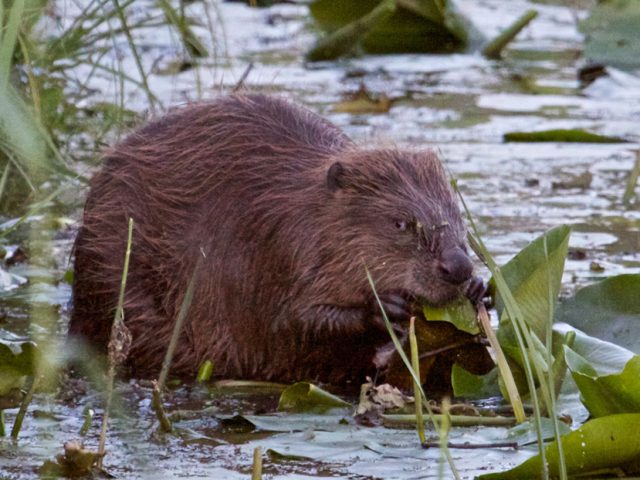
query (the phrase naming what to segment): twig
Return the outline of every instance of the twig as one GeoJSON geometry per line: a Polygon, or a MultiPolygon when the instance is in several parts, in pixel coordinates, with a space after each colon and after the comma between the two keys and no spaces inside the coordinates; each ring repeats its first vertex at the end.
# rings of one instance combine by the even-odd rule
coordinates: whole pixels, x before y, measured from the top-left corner
{"type": "MultiPolygon", "coordinates": [[[[516,419],[512,417],[487,417],[479,416],[457,415],[449,415],[451,422],[451,426],[512,426],[516,424],[516,419]]],[[[416,421],[416,416],[411,414],[397,414],[391,415],[383,414],[381,416],[384,425],[392,426],[397,425],[413,425],[416,421]]],[[[438,414],[433,414],[434,419],[441,423],[445,415],[438,414]]]]}
{"type": "MultiPolygon", "coordinates": [[[[517,442],[496,442],[484,444],[458,443],[452,442],[448,442],[447,445],[448,448],[465,449],[474,449],[497,448],[507,448],[518,449],[518,445],[517,442]]],[[[430,441],[428,442],[423,442],[422,447],[426,449],[431,448],[441,448],[441,442],[435,441],[430,441]]]]}
{"type": "Polygon", "coordinates": [[[539,13],[535,10],[529,10],[520,17],[510,26],[493,39],[483,48],[482,52],[485,57],[492,59],[500,59],[503,48],[514,39],[516,35],[532,21],[539,13]]]}
{"type": "Polygon", "coordinates": [[[431,350],[427,352],[420,354],[420,360],[423,360],[428,357],[438,355],[444,352],[464,346],[470,344],[482,344],[486,345],[485,339],[478,336],[474,336],[474,337],[456,342],[442,347],[437,349],[431,350]]]}
{"type": "Polygon", "coordinates": [[[250,62],[245,69],[242,75],[234,87],[232,91],[234,93],[235,93],[244,88],[244,83],[252,70],[254,67],[254,63],[250,62]]]}

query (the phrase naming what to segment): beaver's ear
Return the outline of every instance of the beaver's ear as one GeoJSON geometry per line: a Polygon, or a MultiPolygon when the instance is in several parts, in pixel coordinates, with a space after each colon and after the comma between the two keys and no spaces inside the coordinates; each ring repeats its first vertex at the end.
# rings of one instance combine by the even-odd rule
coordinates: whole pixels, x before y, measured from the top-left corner
{"type": "Polygon", "coordinates": [[[327,174],[327,185],[330,191],[334,192],[341,188],[345,187],[345,176],[346,170],[344,166],[341,162],[335,162],[329,167],[327,174]]]}

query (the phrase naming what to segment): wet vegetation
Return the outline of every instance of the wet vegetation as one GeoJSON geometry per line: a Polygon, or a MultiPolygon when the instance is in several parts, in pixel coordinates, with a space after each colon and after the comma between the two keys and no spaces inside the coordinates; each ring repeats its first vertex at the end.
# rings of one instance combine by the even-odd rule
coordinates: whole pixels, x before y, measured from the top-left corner
{"type": "MultiPolygon", "coordinates": [[[[568,478],[577,475],[640,475],[640,296],[640,218],[636,185],[640,168],[640,79],[637,60],[640,1],[578,2],[570,8],[558,2],[329,1],[291,4],[94,0],[87,1],[3,0],[0,4],[0,428],[0,479],[112,474],[120,478],[203,476],[211,478],[279,478],[308,475],[364,478],[568,478]],[[171,345],[157,382],[121,379],[114,375],[127,350],[122,308],[116,310],[109,362],[101,365],[84,347],[66,341],[72,274],[68,259],[80,219],[87,180],[100,164],[100,152],[149,115],[159,115],[171,106],[237,89],[239,82],[248,89],[286,94],[322,113],[361,143],[378,137],[401,144],[437,147],[451,172],[466,212],[479,272],[491,283],[488,305],[460,302],[445,309],[423,308],[404,346],[389,324],[389,335],[397,342],[391,386],[364,380],[359,398],[333,387],[302,382],[290,385],[217,379],[212,362],[192,366],[198,381],[188,385],[170,377],[171,345]],[[489,345],[496,367],[476,372],[479,356],[466,354],[489,345]]],[[[184,321],[189,307],[188,294],[180,312],[184,321]]],[[[181,322],[177,322],[173,343],[178,342],[181,322]]]]}

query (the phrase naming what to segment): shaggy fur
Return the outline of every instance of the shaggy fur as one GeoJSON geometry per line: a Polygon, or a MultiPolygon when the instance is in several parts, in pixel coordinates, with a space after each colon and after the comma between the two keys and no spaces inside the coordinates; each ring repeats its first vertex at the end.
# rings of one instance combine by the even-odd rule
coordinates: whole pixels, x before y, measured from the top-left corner
{"type": "Polygon", "coordinates": [[[177,110],[138,131],[107,153],[103,169],[93,179],[75,249],[74,306],[70,327],[71,334],[83,336],[102,348],[107,344],[122,272],[128,217],[136,222],[125,302],[125,320],[134,338],[128,362],[135,376],[157,375],[189,280],[197,267],[194,296],[175,356],[172,373],[190,377],[205,359],[213,360],[218,377],[290,381],[305,379],[335,383],[359,381],[376,372],[372,360],[378,348],[388,343],[388,334],[373,324],[378,311],[365,272],[365,264],[374,277],[378,292],[398,292],[404,297],[440,304],[458,295],[461,287],[443,280],[437,263],[442,250],[457,247],[465,249],[465,232],[456,202],[440,162],[432,151],[413,152],[394,149],[364,149],[356,147],[340,130],[312,112],[277,98],[258,95],[235,95],[177,110]]]}

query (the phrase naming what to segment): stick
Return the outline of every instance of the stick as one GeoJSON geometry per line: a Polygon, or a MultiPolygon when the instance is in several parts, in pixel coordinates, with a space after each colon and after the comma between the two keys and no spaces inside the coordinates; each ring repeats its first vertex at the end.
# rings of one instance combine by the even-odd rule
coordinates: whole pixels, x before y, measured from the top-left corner
{"type": "Polygon", "coordinates": [[[506,45],[512,41],[518,33],[532,21],[539,13],[535,10],[529,10],[516,20],[513,24],[503,31],[483,48],[482,53],[484,56],[490,59],[500,59],[502,51],[506,45]]]}

